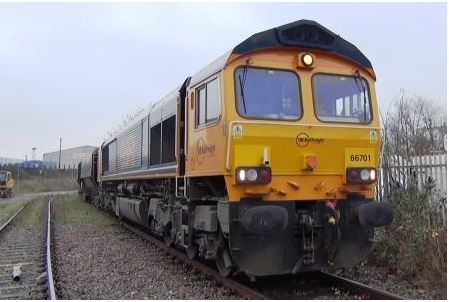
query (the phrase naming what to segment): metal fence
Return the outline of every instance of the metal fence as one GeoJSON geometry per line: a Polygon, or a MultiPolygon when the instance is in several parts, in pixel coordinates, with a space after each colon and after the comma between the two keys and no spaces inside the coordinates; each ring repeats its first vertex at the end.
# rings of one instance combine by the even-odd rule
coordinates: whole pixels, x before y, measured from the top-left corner
{"type": "Polygon", "coordinates": [[[376,196],[378,200],[387,200],[391,190],[395,187],[407,188],[413,184],[417,184],[419,189],[423,188],[425,184],[433,183],[435,187],[435,194],[433,201],[446,220],[447,181],[447,153],[440,153],[438,154],[432,154],[413,156],[408,158],[398,155],[384,156],[377,186],[376,196]]]}
{"type": "Polygon", "coordinates": [[[5,166],[13,164],[17,164],[22,162],[25,160],[10,158],[4,157],[0,157],[0,166],[5,166]]]}

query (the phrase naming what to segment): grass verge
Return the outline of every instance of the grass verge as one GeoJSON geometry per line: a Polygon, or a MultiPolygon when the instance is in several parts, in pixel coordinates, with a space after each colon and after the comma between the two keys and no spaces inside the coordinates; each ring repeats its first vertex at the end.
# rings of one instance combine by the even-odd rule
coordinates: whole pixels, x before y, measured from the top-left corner
{"type": "Polygon", "coordinates": [[[15,225],[19,227],[38,227],[38,225],[44,223],[45,217],[44,212],[45,214],[44,207],[47,207],[48,198],[38,198],[40,199],[31,202],[17,218],[15,225]]]}
{"type": "Polygon", "coordinates": [[[19,210],[19,208],[25,204],[25,202],[23,201],[19,201],[15,202],[9,202],[0,204],[0,225],[1,225],[9,219],[15,212],[19,210]]]}
{"type": "Polygon", "coordinates": [[[55,215],[57,223],[66,224],[81,224],[86,223],[100,225],[115,225],[119,222],[113,217],[107,213],[103,212],[96,208],[92,204],[81,201],[77,194],[66,195],[63,199],[55,201],[55,215]]]}

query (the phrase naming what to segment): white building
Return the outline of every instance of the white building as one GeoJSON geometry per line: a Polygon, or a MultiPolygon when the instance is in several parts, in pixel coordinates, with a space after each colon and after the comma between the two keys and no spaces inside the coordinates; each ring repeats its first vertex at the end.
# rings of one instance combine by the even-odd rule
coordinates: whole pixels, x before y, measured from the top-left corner
{"type": "MultiPolygon", "coordinates": [[[[61,150],[61,158],[60,169],[77,169],[79,161],[88,160],[91,155],[93,150],[98,147],[85,145],[86,146],[82,146],[63,150],[61,150]]],[[[59,150],[52,152],[43,154],[43,161],[46,162],[56,163],[56,167],[59,168],[59,158],[60,154],[59,150]]]]}

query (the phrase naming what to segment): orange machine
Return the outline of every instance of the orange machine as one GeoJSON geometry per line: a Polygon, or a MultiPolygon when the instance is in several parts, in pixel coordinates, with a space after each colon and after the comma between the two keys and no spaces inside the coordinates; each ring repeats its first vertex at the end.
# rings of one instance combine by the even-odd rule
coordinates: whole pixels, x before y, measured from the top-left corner
{"type": "Polygon", "coordinates": [[[13,180],[11,172],[7,171],[0,171],[0,197],[5,198],[9,198],[14,196],[14,187],[15,181],[13,180]]]}

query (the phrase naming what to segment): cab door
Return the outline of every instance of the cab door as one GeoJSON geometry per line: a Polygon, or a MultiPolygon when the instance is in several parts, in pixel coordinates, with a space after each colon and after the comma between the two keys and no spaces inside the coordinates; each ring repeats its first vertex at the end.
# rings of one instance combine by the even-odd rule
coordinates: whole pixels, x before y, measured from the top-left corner
{"type": "Polygon", "coordinates": [[[222,175],[223,171],[226,144],[222,95],[222,84],[220,74],[216,74],[198,83],[194,83],[189,89],[188,126],[188,137],[187,142],[188,148],[186,164],[186,175],[191,176],[222,175]]]}

